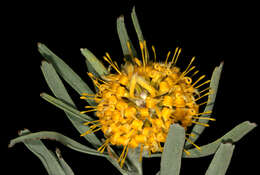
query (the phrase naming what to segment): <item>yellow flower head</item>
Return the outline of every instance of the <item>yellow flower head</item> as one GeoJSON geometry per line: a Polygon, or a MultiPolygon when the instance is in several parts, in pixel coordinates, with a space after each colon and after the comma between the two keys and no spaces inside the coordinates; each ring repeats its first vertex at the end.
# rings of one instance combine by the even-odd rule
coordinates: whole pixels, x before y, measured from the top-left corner
{"type": "MultiPolygon", "coordinates": [[[[131,55],[132,59],[127,61],[119,68],[118,64],[112,60],[107,52],[103,59],[108,62],[112,68],[116,71],[100,78],[95,77],[92,73],[88,73],[99,91],[96,95],[83,94],[82,99],[91,98],[97,103],[97,106],[86,106],[87,110],[81,112],[83,113],[95,111],[99,120],[85,123],[85,125],[91,125],[90,130],[82,134],[82,136],[97,131],[102,130],[106,139],[105,143],[99,148],[102,153],[108,144],[125,147],[119,159],[122,167],[129,148],[134,148],[141,147],[141,155],[143,150],[154,153],[163,151],[163,143],[166,142],[166,138],[171,124],[178,123],[186,129],[194,123],[206,126],[209,125],[197,122],[199,118],[214,120],[206,117],[198,117],[202,114],[210,114],[211,110],[204,113],[199,113],[199,107],[206,103],[197,104],[200,99],[209,95],[209,87],[199,92],[198,88],[210,82],[209,80],[202,82],[206,75],[204,75],[195,80],[191,78],[198,73],[192,65],[196,57],[193,57],[185,70],[181,71],[176,65],[181,52],[181,48],[177,48],[171,58],[171,51],[164,62],[157,62],[155,49],[153,46],[154,60],[148,60],[148,49],[145,41],[140,43],[142,58],[141,60],[131,55]]],[[[199,149],[199,147],[186,138],[190,142],[199,149]]],[[[130,50],[130,44],[128,44],[130,50]]]]}

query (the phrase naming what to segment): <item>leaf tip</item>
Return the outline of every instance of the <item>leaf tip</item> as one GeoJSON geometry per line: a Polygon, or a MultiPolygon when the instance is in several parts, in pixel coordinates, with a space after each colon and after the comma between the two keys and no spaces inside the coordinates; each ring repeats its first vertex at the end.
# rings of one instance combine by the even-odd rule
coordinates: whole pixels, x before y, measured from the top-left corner
{"type": "Polygon", "coordinates": [[[219,64],[218,68],[222,69],[224,65],[224,61],[225,60],[221,61],[220,66],[219,64]]]}
{"type": "Polygon", "coordinates": [[[56,148],[55,152],[56,152],[57,157],[61,159],[62,157],[61,152],[59,148],[56,148]]]}
{"type": "Polygon", "coordinates": [[[41,42],[37,42],[37,46],[38,48],[42,46],[43,44],[41,42]]]}
{"type": "Polygon", "coordinates": [[[133,6],[132,11],[132,13],[135,13],[135,6],[133,6]]]}
{"type": "Polygon", "coordinates": [[[43,59],[41,62],[41,66],[43,66],[45,64],[49,63],[50,64],[47,60],[43,59]]]}
{"type": "Polygon", "coordinates": [[[43,91],[41,94],[40,92],[40,97],[43,97],[45,93],[43,91]]]}
{"type": "Polygon", "coordinates": [[[12,148],[13,146],[13,144],[11,142],[8,144],[8,148],[12,148]]]}
{"type": "Polygon", "coordinates": [[[253,122],[247,121],[248,125],[252,126],[254,128],[258,126],[257,124],[253,122]]]}
{"type": "Polygon", "coordinates": [[[118,20],[124,21],[124,15],[120,15],[117,19],[118,20]]]}

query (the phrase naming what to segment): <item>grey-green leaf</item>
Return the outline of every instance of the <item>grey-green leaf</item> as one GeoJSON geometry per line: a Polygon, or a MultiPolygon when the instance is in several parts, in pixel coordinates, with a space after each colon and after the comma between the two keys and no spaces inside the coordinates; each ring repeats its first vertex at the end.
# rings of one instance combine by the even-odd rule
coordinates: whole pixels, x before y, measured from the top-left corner
{"type": "MultiPolygon", "coordinates": [[[[43,73],[48,85],[56,97],[67,103],[73,107],[76,108],[75,104],[74,103],[70,97],[68,93],[61,80],[55,71],[55,70],[51,64],[43,60],[41,70],[42,68],[43,73]]],[[[66,112],[65,112],[67,116],[72,123],[74,127],[78,130],[79,133],[83,133],[88,130],[91,129],[87,126],[82,125],[82,123],[77,121],[74,116],[66,112]]],[[[102,144],[100,140],[93,133],[85,136],[84,137],[87,141],[91,143],[95,148],[97,148],[102,144]]],[[[127,173],[120,166],[117,161],[113,159],[110,157],[106,157],[121,173],[122,174],[126,175],[127,173]]],[[[113,151],[111,147],[111,152],[115,152],[113,151]]]]}
{"type": "Polygon", "coordinates": [[[234,149],[235,146],[230,143],[224,143],[226,144],[221,143],[213,159],[210,164],[208,169],[207,170],[205,175],[225,175],[230,163],[234,149]]]}
{"type": "Polygon", "coordinates": [[[162,154],[161,160],[161,164],[160,175],[168,175],[170,174],[175,175],[179,175],[181,164],[181,160],[183,152],[183,148],[185,140],[185,132],[184,128],[177,124],[174,124],[170,127],[166,142],[164,146],[164,150],[162,154]]]}
{"type": "Polygon", "coordinates": [[[100,61],[101,60],[98,60],[94,54],[87,49],[86,48],[82,49],[84,48],[80,49],[81,53],[83,54],[86,59],[87,67],[88,65],[88,70],[90,71],[96,76],[98,75],[100,77],[105,74],[108,74],[108,72],[106,68],[104,66],[100,61]],[[97,75],[94,74],[98,73],[97,74],[97,75]]]}
{"type": "Polygon", "coordinates": [[[125,25],[124,21],[124,17],[123,16],[119,16],[121,17],[118,17],[117,22],[117,30],[120,41],[124,56],[128,59],[132,56],[132,55],[136,57],[136,52],[128,35],[125,25]],[[127,43],[131,44],[130,45],[130,50],[129,48],[127,43]]]}
{"type": "MultiPolygon", "coordinates": [[[[60,78],[59,77],[51,63],[49,63],[43,60],[41,68],[46,81],[48,85],[56,97],[61,100],[65,102],[70,105],[76,109],[76,106],[70,97],[60,78]]],[[[90,129],[88,126],[85,126],[81,123],[83,122],[78,122],[78,120],[75,120],[75,116],[72,115],[67,112],[65,112],[67,116],[74,126],[78,131],[78,132],[82,134],[83,133],[90,129]]],[[[101,141],[92,133],[85,136],[83,137],[87,140],[95,147],[97,148],[98,147],[101,145],[101,141]]]]}
{"type": "MultiPolygon", "coordinates": [[[[53,152],[47,149],[43,143],[39,140],[24,140],[23,142],[28,149],[41,160],[41,161],[49,175],[66,175],[53,153],[53,152]]],[[[22,137],[26,136],[26,135],[30,134],[30,131],[26,129],[22,131],[18,134],[22,137]]],[[[36,172],[35,172],[36,174],[38,173],[36,172]]],[[[9,146],[11,146],[10,144],[9,146]]],[[[28,168],[30,168],[29,166],[28,168]]]]}
{"type": "Polygon", "coordinates": [[[137,34],[139,41],[143,42],[144,40],[144,39],[141,29],[138,19],[136,14],[135,7],[133,7],[131,15],[133,24],[134,24],[135,30],[137,34]]]}
{"type": "Polygon", "coordinates": [[[143,174],[142,163],[142,161],[141,163],[139,159],[140,157],[140,147],[136,147],[138,148],[130,149],[127,155],[127,160],[130,162],[129,165],[130,163],[132,170],[130,171],[135,172],[136,175],[141,175],[143,174]]]}
{"type": "MultiPolygon", "coordinates": [[[[139,21],[136,14],[135,7],[133,7],[131,15],[132,20],[135,30],[136,31],[139,42],[144,42],[145,40],[140,26],[139,21]]],[[[149,53],[147,47],[144,49],[146,49],[148,56],[148,60],[150,56],[149,57],[149,53]]]]}
{"type": "Polygon", "coordinates": [[[61,154],[61,152],[57,147],[55,154],[56,152],[56,155],[60,164],[64,171],[66,175],[74,175],[74,173],[72,169],[71,168],[63,158],[61,154]]]}
{"type": "MultiPolygon", "coordinates": [[[[209,95],[210,102],[207,105],[204,111],[204,112],[208,111],[212,111],[213,109],[216,98],[220,78],[223,67],[224,62],[221,62],[220,66],[218,66],[214,69],[211,80],[210,87],[213,92],[213,93],[209,95]]],[[[205,128],[206,127],[201,125],[195,124],[192,130],[192,132],[194,135],[192,138],[190,135],[189,139],[193,141],[195,144],[195,142],[199,137],[201,135],[205,128]]],[[[200,120],[198,122],[207,124],[209,120],[198,119],[200,120]]],[[[188,142],[187,141],[185,147],[188,148],[192,145],[188,144],[190,143],[188,142]]],[[[201,117],[208,117],[210,116],[201,115],[201,117]]]]}
{"type": "Polygon", "coordinates": [[[238,141],[243,137],[257,126],[255,123],[251,123],[248,121],[246,121],[238,125],[222,137],[215,141],[211,143],[200,147],[201,149],[200,151],[195,148],[188,150],[191,154],[192,155],[188,155],[184,154],[184,157],[189,158],[195,158],[208,156],[214,154],[217,150],[219,146],[223,141],[227,141],[230,140],[234,143],[238,141]]]}
{"type": "MultiPolygon", "coordinates": [[[[74,89],[80,94],[85,93],[93,94],[93,92],[89,87],[73,70],[61,59],[45,46],[44,44],[38,43],[38,49],[42,56],[50,62],[53,66],[58,74],[74,89]]],[[[87,100],[89,104],[94,105],[95,105],[94,101],[92,100],[87,100]]]]}
{"type": "Polygon", "coordinates": [[[102,154],[97,151],[94,149],[88,147],[77,142],[72,139],[61,134],[56,132],[45,131],[41,131],[41,132],[26,134],[28,135],[21,136],[10,141],[9,147],[13,147],[15,144],[26,141],[35,140],[46,139],[53,140],[57,141],[61,143],[69,148],[82,153],[99,156],[103,157],[107,157],[108,156],[106,153],[102,154]]]}
{"type": "Polygon", "coordinates": [[[84,122],[93,121],[93,119],[87,115],[85,114],[81,114],[80,111],[79,111],[73,107],[58,99],[53,97],[50,95],[46,93],[41,93],[40,96],[47,101],[52,104],[61,109],[65,112],[66,112],[72,116],[76,117],[74,118],[76,119],[80,122],[84,122]]]}
{"type": "MultiPolygon", "coordinates": [[[[206,145],[199,147],[201,148],[200,152],[199,150],[195,148],[187,150],[190,152],[190,155],[183,154],[183,157],[186,158],[195,158],[208,156],[214,154],[217,150],[219,146],[222,142],[224,140],[232,140],[233,144],[234,143],[238,141],[244,137],[247,134],[254,129],[257,125],[248,121],[246,121],[238,125],[231,130],[222,137],[215,141],[206,145]]],[[[157,157],[161,157],[162,154],[160,153],[156,153],[158,154],[152,154],[150,157],[148,154],[144,154],[144,157],[149,158],[157,157]]]]}

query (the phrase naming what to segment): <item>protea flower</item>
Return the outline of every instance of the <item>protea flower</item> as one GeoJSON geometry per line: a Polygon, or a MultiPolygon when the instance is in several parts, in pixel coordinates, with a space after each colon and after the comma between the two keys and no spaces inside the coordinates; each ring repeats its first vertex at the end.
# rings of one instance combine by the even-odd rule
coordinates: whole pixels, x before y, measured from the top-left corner
{"type": "Polygon", "coordinates": [[[11,141],[10,147],[19,142],[23,142],[42,162],[49,174],[66,175],[73,174],[72,170],[62,158],[59,150],[56,151],[56,155],[46,148],[39,139],[49,139],[58,141],[72,149],[87,154],[105,157],[118,169],[121,174],[142,174],[142,157],[150,158],[155,157],[161,157],[161,166],[160,175],[179,174],[182,158],[196,158],[215,154],[206,174],[225,174],[231,158],[235,143],[256,126],[256,125],[247,121],[240,124],[216,141],[200,147],[194,143],[208,125],[208,121],[215,121],[211,116],[223,63],[214,70],[211,80],[205,80],[205,75],[198,76],[199,72],[194,64],[194,56],[183,71],[178,66],[178,62],[182,48],[176,48],[173,53],[169,52],[165,59],[161,60],[157,58],[155,46],[148,47],[140,28],[134,8],[132,14],[133,23],[139,39],[140,53],[139,57],[129,38],[125,28],[123,15],[117,19],[117,28],[124,55],[124,64],[119,66],[107,52],[103,59],[110,64],[108,69],[87,49],[81,49],[82,54],[86,57],[87,66],[89,70],[88,74],[98,90],[95,92],[64,62],[43,44],[38,44],[39,51],[48,62],[42,61],[42,71],[49,86],[56,98],[42,92],[41,97],[63,110],[78,131],[93,147],[88,147],[56,132],[45,132],[31,133],[27,130],[21,131],[19,137],[11,141]],[[79,111],[68,94],[58,74],[80,94],[80,98],[85,100],[89,103],[84,111],[79,111]],[[103,138],[98,138],[94,133],[99,131],[103,133],[103,138]],[[95,112],[89,117],[90,112],[95,112]]]}
{"type": "MultiPolygon", "coordinates": [[[[155,49],[153,46],[154,56],[154,60],[149,59],[145,40],[139,43],[142,55],[141,60],[134,56],[128,41],[127,44],[130,53],[130,57],[120,69],[118,64],[112,60],[108,52],[104,58],[110,65],[114,69],[115,73],[110,73],[99,78],[95,77],[92,73],[88,73],[98,90],[96,94],[83,93],[81,99],[88,99],[93,100],[98,104],[95,106],[86,106],[87,111],[82,111],[81,114],[96,111],[96,116],[100,119],[90,122],[86,122],[85,125],[91,125],[89,130],[82,134],[82,136],[94,132],[102,130],[106,139],[104,143],[98,150],[103,152],[108,144],[124,147],[122,154],[119,159],[123,163],[129,148],[141,147],[140,158],[144,150],[154,153],[163,151],[163,145],[166,141],[166,138],[171,124],[178,123],[186,130],[193,124],[205,126],[209,126],[208,124],[198,122],[199,119],[204,120],[215,120],[212,118],[199,116],[212,113],[209,111],[199,113],[199,107],[208,102],[208,100],[199,104],[198,101],[209,95],[210,87],[206,87],[199,92],[199,88],[210,83],[210,80],[204,81],[205,75],[200,76],[195,82],[191,78],[198,72],[192,64],[196,57],[193,57],[185,70],[181,71],[176,65],[181,51],[180,47],[176,49],[171,60],[169,52],[164,62],[157,62],[155,49]]],[[[189,138],[185,139],[200,150],[198,146],[193,143],[189,138]]],[[[189,152],[185,150],[188,155],[189,152]]]]}

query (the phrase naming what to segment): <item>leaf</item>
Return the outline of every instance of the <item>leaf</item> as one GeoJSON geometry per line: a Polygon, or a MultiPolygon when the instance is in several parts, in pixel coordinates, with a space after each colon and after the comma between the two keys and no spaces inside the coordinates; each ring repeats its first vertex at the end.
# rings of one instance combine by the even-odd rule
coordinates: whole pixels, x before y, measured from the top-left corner
{"type": "Polygon", "coordinates": [[[226,144],[221,143],[213,159],[210,164],[209,168],[207,170],[205,175],[225,175],[231,160],[234,149],[235,146],[230,143],[224,143],[226,144]]]}
{"type": "MultiPolygon", "coordinates": [[[[206,145],[200,147],[201,149],[200,151],[195,148],[187,150],[190,152],[190,155],[183,154],[183,157],[186,158],[195,158],[208,156],[214,154],[217,150],[222,141],[228,140],[232,140],[233,144],[241,139],[247,134],[254,129],[257,125],[248,121],[246,121],[238,125],[227,133],[222,137],[215,141],[206,145]]],[[[150,157],[148,154],[144,154],[144,157],[149,158],[157,157],[161,157],[162,154],[160,153],[156,153],[158,154],[152,154],[150,157]]]]}
{"type": "Polygon", "coordinates": [[[124,21],[124,17],[122,16],[121,16],[117,18],[117,30],[120,41],[124,56],[128,59],[132,56],[132,55],[136,57],[137,55],[135,50],[130,39],[129,38],[125,25],[124,21]],[[131,49],[129,49],[128,45],[126,44],[129,43],[131,49]]]}
{"type": "Polygon", "coordinates": [[[136,147],[138,148],[130,149],[127,155],[127,160],[129,161],[125,162],[129,165],[130,164],[132,169],[131,172],[133,173],[134,171],[136,175],[141,175],[143,174],[142,163],[139,159],[140,159],[140,147],[136,147]]]}
{"type": "Polygon", "coordinates": [[[98,75],[100,77],[105,74],[108,74],[108,72],[104,66],[100,61],[100,60],[97,59],[94,54],[87,49],[86,48],[82,49],[84,48],[80,49],[81,53],[83,54],[86,59],[87,67],[88,65],[88,70],[90,71],[96,76],[98,75]],[[94,74],[98,73],[97,74],[97,75],[94,74]]]}
{"type": "Polygon", "coordinates": [[[173,124],[170,128],[165,145],[164,146],[164,150],[162,154],[161,160],[161,164],[160,175],[167,175],[171,174],[174,175],[178,175],[180,171],[182,154],[183,154],[183,148],[185,140],[185,131],[183,127],[177,124],[173,124]]]}
{"type": "MultiPolygon", "coordinates": [[[[76,109],[76,106],[70,97],[60,78],[59,77],[54,68],[51,64],[43,60],[41,68],[47,83],[50,88],[56,97],[65,102],[76,109]]],[[[82,123],[75,120],[75,116],[72,115],[66,112],[65,112],[67,116],[72,123],[74,127],[78,130],[78,132],[82,134],[83,133],[90,129],[88,126],[86,126],[82,125],[82,123]]],[[[95,148],[99,147],[101,145],[101,141],[92,133],[85,136],[84,137],[87,141],[91,143],[95,148]]]]}
{"type": "MultiPolygon", "coordinates": [[[[69,104],[76,109],[76,107],[74,103],[70,97],[67,91],[52,65],[52,64],[49,63],[45,61],[43,61],[42,64],[42,69],[43,73],[48,85],[56,97],[69,104]]],[[[83,133],[88,130],[89,130],[89,127],[87,126],[82,125],[82,123],[75,121],[75,117],[70,114],[66,112],[65,112],[67,116],[72,123],[75,128],[80,132],[78,133],[83,133]]],[[[87,141],[91,143],[95,148],[98,148],[102,144],[100,140],[92,133],[85,136],[84,137],[87,141]]],[[[127,175],[126,171],[121,168],[117,161],[113,159],[110,157],[106,157],[123,175],[127,175]]],[[[114,151],[111,147],[111,152],[115,152],[114,151]]]]}
{"type": "Polygon", "coordinates": [[[79,111],[73,107],[58,99],[51,96],[46,93],[41,93],[40,96],[45,100],[59,108],[63,110],[72,116],[76,118],[80,122],[84,122],[93,121],[93,119],[87,115],[85,114],[81,114],[80,111],[79,111]]]}
{"type": "MultiPolygon", "coordinates": [[[[212,111],[213,109],[216,98],[220,78],[223,67],[224,62],[221,62],[220,66],[218,66],[214,69],[213,74],[211,80],[210,87],[213,92],[213,93],[209,95],[210,102],[207,105],[204,111],[204,112],[208,111],[212,111]]],[[[191,132],[195,135],[192,138],[190,135],[189,139],[193,142],[195,143],[195,142],[199,137],[201,135],[205,128],[206,127],[201,125],[195,124],[191,132]]],[[[207,124],[209,120],[198,119],[200,120],[198,122],[207,124]]],[[[187,148],[191,147],[191,144],[188,142],[186,142],[185,148],[187,148]]],[[[201,117],[209,117],[211,116],[201,115],[201,117]]]]}
{"type": "Polygon", "coordinates": [[[63,135],[59,133],[55,132],[45,131],[41,131],[41,132],[26,134],[28,135],[21,136],[10,141],[9,147],[13,147],[15,144],[26,141],[35,140],[45,139],[58,141],[67,147],[71,149],[82,153],[99,156],[103,157],[107,157],[108,156],[106,153],[102,154],[97,151],[94,149],[90,148],[75,141],[70,138],[63,135]]]}
{"type": "MultiPolygon", "coordinates": [[[[85,93],[93,94],[93,92],[88,86],[72,69],[61,59],[45,46],[44,44],[38,43],[38,49],[42,56],[50,62],[53,66],[58,74],[75,90],[80,94],[85,93]]],[[[90,100],[87,100],[90,105],[95,105],[94,101],[90,100]]]]}
{"type": "Polygon", "coordinates": [[[131,15],[132,21],[134,25],[135,29],[136,32],[138,37],[139,41],[143,42],[144,40],[144,39],[141,29],[138,19],[136,14],[135,7],[133,7],[131,15]]]}
{"type": "Polygon", "coordinates": [[[248,121],[246,121],[238,125],[222,137],[215,141],[211,143],[200,147],[201,149],[201,151],[197,150],[196,148],[188,150],[191,154],[190,156],[184,154],[184,157],[189,158],[195,158],[208,156],[214,154],[217,150],[219,146],[223,141],[227,141],[231,140],[234,143],[238,141],[243,137],[257,126],[255,123],[251,123],[248,121]]]}
{"type": "MultiPolygon", "coordinates": [[[[135,30],[136,31],[139,42],[144,42],[145,40],[143,36],[143,34],[140,26],[139,21],[136,14],[135,7],[133,7],[131,14],[132,21],[134,26],[135,30]]],[[[147,47],[145,48],[148,55],[148,60],[149,58],[149,53],[147,47]]]]}
{"type": "Polygon", "coordinates": [[[70,166],[66,163],[61,154],[60,150],[57,148],[55,154],[56,152],[56,155],[60,164],[64,171],[66,175],[74,175],[74,173],[70,166]]]}
{"type": "MultiPolygon", "coordinates": [[[[47,171],[49,175],[66,175],[53,153],[45,147],[45,145],[39,140],[24,140],[23,142],[28,149],[35,155],[39,158],[47,171]]],[[[30,131],[26,129],[22,131],[18,134],[22,137],[26,136],[26,135],[30,134],[30,131]]],[[[28,168],[30,168],[29,166],[28,168]]]]}

